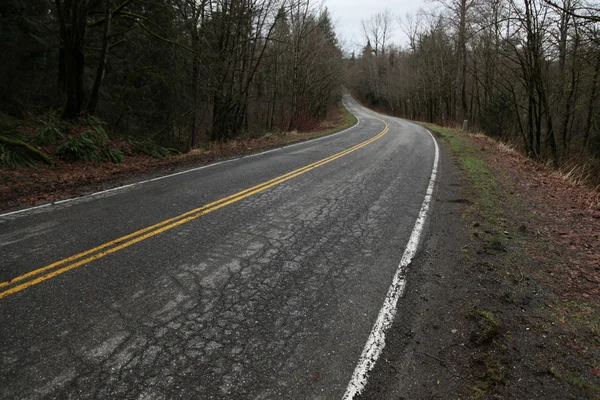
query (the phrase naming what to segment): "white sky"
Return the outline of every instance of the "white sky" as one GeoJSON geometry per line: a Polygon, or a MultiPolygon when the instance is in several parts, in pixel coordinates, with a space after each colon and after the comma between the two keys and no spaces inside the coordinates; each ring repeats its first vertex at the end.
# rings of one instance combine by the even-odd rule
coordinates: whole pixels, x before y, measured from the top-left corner
{"type": "MultiPolygon", "coordinates": [[[[427,4],[432,2],[425,0],[325,0],[324,5],[328,7],[334,22],[338,39],[346,51],[359,50],[365,43],[361,29],[361,19],[368,19],[371,15],[388,9],[396,16],[404,17],[406,13],[416,13],[419,8],[426,8],[427,4]]],[[[405,36],[399,28],[397,21],[394,21],[394,36],[392,39],[393,43],[401,44],[405,43],[405,36]]]]}

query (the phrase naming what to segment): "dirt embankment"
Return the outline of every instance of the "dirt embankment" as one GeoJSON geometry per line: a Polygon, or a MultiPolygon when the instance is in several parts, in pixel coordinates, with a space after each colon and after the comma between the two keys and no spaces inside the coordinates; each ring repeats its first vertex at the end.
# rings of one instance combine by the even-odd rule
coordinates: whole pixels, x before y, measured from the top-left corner
{"type": "Polygon", "coordinates": [[[597,191],[573,184],[550,169],[526,159],[515,151],[482,135],[468,135],[455,130],[429,126],[446,148],[428,236],[420,255],[409,271],[409,284],[380,362],[376,367],[363,399],[399,399],[472,398],[495,399],[600,399],[600,196],[597,191]]]}

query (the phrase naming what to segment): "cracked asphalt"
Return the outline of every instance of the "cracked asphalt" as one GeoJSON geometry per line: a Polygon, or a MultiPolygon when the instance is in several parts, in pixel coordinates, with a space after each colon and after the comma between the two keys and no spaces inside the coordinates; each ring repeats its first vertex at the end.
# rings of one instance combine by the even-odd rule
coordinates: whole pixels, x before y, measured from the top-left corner
{"type": "Polygon", "coordinates": [[[377,135],[386,126],[378,117],[390,124],[389,132],[369,145],[283,183],[31,287],[0,299],[0,398],[123,399],[170,399],[273,398],[318,399],[341,398],[376,318],[413,227],[427,187],[434,156],[434,141],[423,128],[405,121],[374,114],[346,96],[347,108],[361,119],[357,126],[343,133],[144,184],[18,214],[0,216],[0,283],[258,184],[337,153],[377,135]]]}

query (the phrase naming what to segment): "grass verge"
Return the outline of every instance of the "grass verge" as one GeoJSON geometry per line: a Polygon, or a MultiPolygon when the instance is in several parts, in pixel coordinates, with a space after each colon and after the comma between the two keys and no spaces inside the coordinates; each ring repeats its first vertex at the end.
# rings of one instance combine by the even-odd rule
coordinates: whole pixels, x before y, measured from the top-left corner
{"type": "MultiPolygon", "coordinates": [[[[421,124],[441,138],[442,142],[451,153],[461,170],[463,196],[471,200],[462,219],[471,226],[470,231],[472,237],[473,245],[463,251],[463,262],[477,266],[480,276],[491,275],[501,279],[504,272],[498,268],[502,263],[498,258],[506,249],[503,236],[506,228],[502,197],[499,187],[490,168],[480,156],[467,135],[460,131],[431,124],[421,124]],[[493,259],[481,259],[481,253],[488,253],[493,259]],[[483,246],[478,248],[477,241],[483,246]]],[[[471,378],[469,385],[474,399],[484,398],[498,387],[507,383],[506,371],[509,364],[500,356],[506,346],[505,339],[511,335],[501,335],[500,332],[506,329],[497,313],[495,305],[487,300],[476,302],[469,301],[464,310],[470,309],[464,317],[472,321],[471,344],[473,351],[471,358],[469,374],[471,378]]],[[[513,297],[513,293],[504,296],[513,297]]]]}
{"type": "Polygon", "coordinates": [[[485,162],[479,157],[469,138],[463,133],[454,129],[446,128],[431,124],[421,124],[428,129],[438,134],[446,145],[457,159],[462,170],[472,194],[476,201],[476,207],[483,217],[484,217],[494,224],[502,222],[503,218],[503,210],[501,204],[500,194],[498,185],[495,180],[492,172],[485,162]]]}
{"type": "Polygon", "coordinates": [[[461,170],[463,196],[471,201],[461,218],[470,227],[471,243],[463,252],[463,261],[477,288],[477,298],[465,299],[463,317],[471,321],[471,340],[468,347],[472,354],[468,373],[472,398],[515,398],[528,393],[550,399],[567,398],[587,398],[600,399],[600,366],[597,356],[600,352],[600,318],[597,306],[597,290],[589,282],[597,282],[600,263],[594,270],[594,242],[582,234],[598,220],[598,212],[591,207],[580,210],[559,195],[578,193],[576,188],[564,188],[539,166],[519,155],[509,154],[498,144],[488,138],[430,124],[421,124],[437,134],[461,170]],[[583,252],[589,253],[588,259],[574,256],[583,252]],[[573,212],[566,218],[567,205],[573,212]],[[565,259],[568,253],[570,262],[565,259]]]}

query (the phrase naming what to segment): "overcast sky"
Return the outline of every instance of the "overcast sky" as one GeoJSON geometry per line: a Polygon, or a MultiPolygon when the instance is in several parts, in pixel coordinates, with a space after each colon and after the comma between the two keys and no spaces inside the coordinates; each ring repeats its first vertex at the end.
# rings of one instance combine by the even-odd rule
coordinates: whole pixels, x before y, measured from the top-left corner
{"type": "MultiPolygon", "coordinates": [[[[395,16],[399,15],[403,17],[407,12],[414,13],[421,7],[426,7],[425,0],[325,0],[324,5],[327,6],[331,13],[335,24],[337,37],[343,45],[344,49],[348,51],[357,50],[365,43],[361,30],[361,20],[369,18],[371,14],[375,14],[388,8],[395,16]]],[[[394,21],[395,34],[393,40],[396,44],[404,43],[405,38],[398,26],[397,22],[394,21]]]]}

